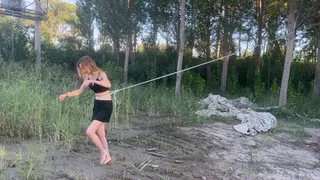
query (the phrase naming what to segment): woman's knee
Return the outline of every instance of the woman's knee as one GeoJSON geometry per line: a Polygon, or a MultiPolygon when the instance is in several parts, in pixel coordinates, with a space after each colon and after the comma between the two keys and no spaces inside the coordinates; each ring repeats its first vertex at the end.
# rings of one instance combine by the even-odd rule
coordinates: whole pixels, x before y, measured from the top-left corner
{"type": "Polygon", "coordinates": [[[89,136],[89,137],[93,135],[94,133],[95,135],[95,131],[91,130],[93,129],[88,128],[86,132],[87,136],[89,136]]]}
{"type": "Polygon", "coordinates": [[[105,137],[105,133],[104,129],[99,129],[97,133],[98,136],[102,138],[105,137]]]}

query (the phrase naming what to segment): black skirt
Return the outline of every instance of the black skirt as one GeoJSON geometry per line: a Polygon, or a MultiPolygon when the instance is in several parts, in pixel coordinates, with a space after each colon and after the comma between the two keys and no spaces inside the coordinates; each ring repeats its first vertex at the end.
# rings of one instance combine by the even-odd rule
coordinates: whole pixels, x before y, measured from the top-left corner
{"type": "Polygon", "coordinates": [[[92,120],[97,120],[103,122],[107,122],[107,124],[110,120],[113,108],[112,100],[96,100],[95,98],[94,103],[93,111],[92,120]]]}

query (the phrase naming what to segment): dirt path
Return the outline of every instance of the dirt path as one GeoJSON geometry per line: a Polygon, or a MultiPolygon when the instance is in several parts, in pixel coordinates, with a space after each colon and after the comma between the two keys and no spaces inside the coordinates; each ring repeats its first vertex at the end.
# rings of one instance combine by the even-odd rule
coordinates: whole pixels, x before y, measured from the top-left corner
{"type": "Polygon", "coordinates": [[[232,124],[218,122],[197,126],[176,128],[170,126],[172,119],[163,117],[150,117],[146,116],[137,118],[135,125],[126,125],[112,131],[109,136],[111,153],[116,160],[113,164],[102,167],[98,165],[98,152],[90,142],[76,145],[73,149],[58,149],[32,142],[17,143],[1,140],[0,148],[0,179],[6,178],[13,179],[61,179],[124,179],[128,180],[145,179],[168,179],[172,180],[179,179],[264,179],[320,179],[320,153],[318,147],[312,144],[308,146],[303,142],[308,139],[320,139],[319,129],[305,128],[294,125],[281,125],[273,132],[258,135],[254,137],[243,136],[232,129],[232,124]],[[155,153],[164,157],[155,156],[148,153],[155,153]]]}

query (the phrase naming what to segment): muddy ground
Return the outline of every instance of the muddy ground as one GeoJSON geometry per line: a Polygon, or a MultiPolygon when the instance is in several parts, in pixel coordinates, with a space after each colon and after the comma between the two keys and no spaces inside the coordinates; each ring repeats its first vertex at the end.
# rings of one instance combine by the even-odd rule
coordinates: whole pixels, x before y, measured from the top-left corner
{"type": "Polygon", "coordinates": [[[99,166],[98,152],[86,137],[83,143],[76,144],[73,148],[57,148],[48,143],[42,143],[31,141],[17,142],[1,137],[0,146],[0,179],[58,179],[62,180],[77,179],[108,179],[142,180],[147,179],[172,180],[197,179],[201,180],[222,179],[320,179],[320,146],[316,143],[320,138],[320,129],[304,127],[297,125],[279,122],[278,127],[271,132],[259,134],[255,136],[245,136],[233,130],[232,125],[236,124],[236,121],[214,122],[184,127],[178,127],[172,126],[172,118],[159,116],[153,117],[146,115],[139,115],[133,123],[123,125],[111,130],[108,136],[112,155],[115,161],[111,164],[104,166],[99,166]]]}

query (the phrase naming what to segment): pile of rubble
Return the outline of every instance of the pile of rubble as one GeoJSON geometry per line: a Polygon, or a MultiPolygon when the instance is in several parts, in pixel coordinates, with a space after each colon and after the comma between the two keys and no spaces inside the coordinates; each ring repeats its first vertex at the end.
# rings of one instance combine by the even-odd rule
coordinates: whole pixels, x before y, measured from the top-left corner
{"type": "Polygon", "coordinates": [[[229,100],[226,98],[219,95],[215,95],[209,94],[209,96],[201,101],[202,104],[205,105],[205,108],[196,112],[197,115],[207,117],[215,116],[230,117],[235,117],[241,121],[241,124],[233,126],[235,130],[241,133],[249,135],[255,135],[259,132],[266,132],[273,128],[277,126],[277,119],[271,113],[265,112],[257,112],[256,109],[258,108],[256,104],[253,103],[245,97],[241,97],[237,99],[233,99],[229,100]]]}

